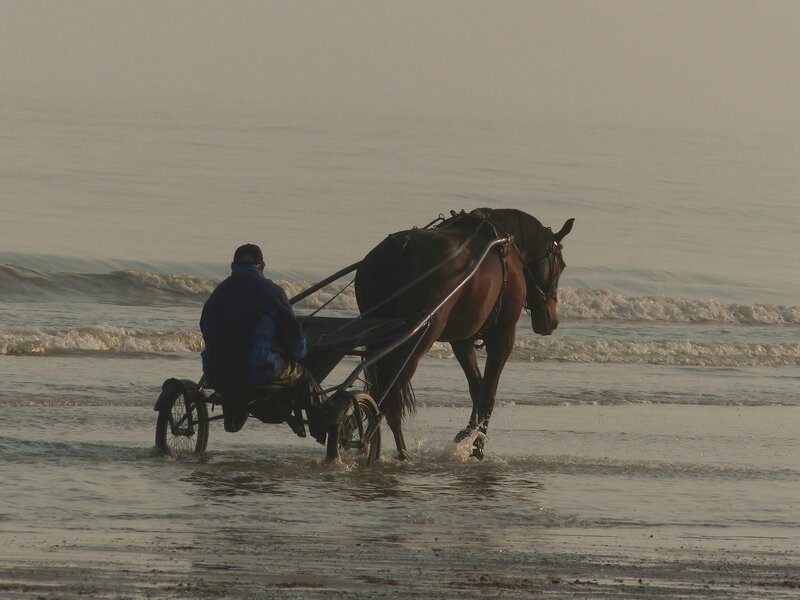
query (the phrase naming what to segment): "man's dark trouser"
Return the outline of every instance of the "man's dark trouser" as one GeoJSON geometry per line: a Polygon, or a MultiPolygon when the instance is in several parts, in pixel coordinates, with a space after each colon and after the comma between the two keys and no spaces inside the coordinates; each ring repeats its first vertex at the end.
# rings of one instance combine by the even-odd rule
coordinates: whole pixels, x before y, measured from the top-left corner
{"type": "Polygon", "coordinates": [[[305,433],[299,411],[303,409],[313,409],[319,407],[323,399],[319,393],[320,387],[305,366],[289,361],[282,371],[274,378],[258,385],[242,393],[225,397],[223,405],[224,422],[226,431],[233,432],[240,431],[250,414],[264,422],[271,423],[288,422],[294,431],[300,434],[300,430],[305,433]]]}

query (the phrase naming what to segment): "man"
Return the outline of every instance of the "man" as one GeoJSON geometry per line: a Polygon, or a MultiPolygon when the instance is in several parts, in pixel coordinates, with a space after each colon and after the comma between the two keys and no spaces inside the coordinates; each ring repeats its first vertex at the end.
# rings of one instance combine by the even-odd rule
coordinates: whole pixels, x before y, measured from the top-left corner
{"type": "MultiPolygon", "coordinates": [[[[301,326],[283,290],[262,274],[265,265],[261,249],[255,244],[245,244],[236,249],[231,267],[231,275],[214,290],[203,307],[200,325],[206,348],[201,354],[205,381],[208,386],[221,393],[223,397],[238,401],[223,404],[226,429],[235,432],[242,427],[252,406],[247,405],[264,395],[268,385],[277,383],[299,393],[302,384],[308,394],[309,377],[305,369],[296,362],[306,355],[307,349],[301,326]]],[[[290,414],[290,408],[286,402],[284,417],[299,435],[297,417],[290,414]]]]}

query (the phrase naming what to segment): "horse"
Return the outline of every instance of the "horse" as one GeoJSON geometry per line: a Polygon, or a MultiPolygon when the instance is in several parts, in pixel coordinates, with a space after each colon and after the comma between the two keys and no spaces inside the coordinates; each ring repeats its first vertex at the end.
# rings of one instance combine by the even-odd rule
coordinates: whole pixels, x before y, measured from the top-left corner
{"type": "Polygon", "coordinates": [[[574,218],[569,218],[557,233],[543,226],[536,218],[520,210],[481,208],[437,220],[425,227],[393,233],[373,248],[359,264],[355,278],[356,300],[362,315],[378,318],[411,318],[439,305],[477,263],[491,241],[503,238],[484,258],[468,281],[461,287],[431,316],[429,324],[418,336],[376,362],[366,373],[368,391],[380,402],[380,409],[393,433],[399,458],[404,460],[408,456],[402,430],[403,417],[415,409],[415,397],[410,383],[420,361],[436,340],[449,343],[466,377],[472,402],[472,411],[467,425],[455,435],[454,442],[460,442],[475,434],[471,455],[479,459],[484,458],[486,437],[500,375],[514,347],[516,325],[524,308],[530,312],[533,331],[542,336],[550,335],[558,326],[557,293],[560,276],[566,265],[562,256],[562,240],[572,229],[574,218]],[[485,348],[486,358],[483,374],[478,365],[475,347],[479,339],[485,348]]]}

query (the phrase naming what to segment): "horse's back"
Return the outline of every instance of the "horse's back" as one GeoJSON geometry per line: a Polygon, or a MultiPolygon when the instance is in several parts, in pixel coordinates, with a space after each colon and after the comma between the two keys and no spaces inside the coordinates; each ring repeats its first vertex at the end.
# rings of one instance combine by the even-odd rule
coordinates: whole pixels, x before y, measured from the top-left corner
{"type": "Polygon", "coordinates": [[[373,316],[400,316],[411,315],[436,303],[457,282],[469,263],[472,255],[467,248],[460,248],[464,241],[463,233],[455,230],[413,229],[392,234],[370,251],[360,264],[355,279],[357,302],[362,313],[371,309],[393,295],[398,295],[375,311],[373,316]]]}

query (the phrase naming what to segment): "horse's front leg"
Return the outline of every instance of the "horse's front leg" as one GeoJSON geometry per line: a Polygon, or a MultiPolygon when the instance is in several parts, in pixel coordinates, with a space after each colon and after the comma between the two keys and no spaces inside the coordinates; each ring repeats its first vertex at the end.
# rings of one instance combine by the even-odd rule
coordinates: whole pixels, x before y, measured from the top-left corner
{"type": "Polygon", "coordinates": [[[458,443],[469,437],[478,426],[478,410],[483,383],[483,378],[477,363],[476,353],[472,339],[451,342],[452,349],[467,378],[472,404],[472,412],[467,426],[456,434],[454,441],[458,443]]]}
{"type": "Polygon", "coordinates": [[[482,460],[484,456],[484,450],[489,421],[494,407],[496,391],[501,373],[513,349],[515,336],[512,328],[510,332],[501,328],[495,328],[491,334],[487,335],[486,346],[487,357],[484,372],[483,383],[479,400],[477,414],[477,422],[478,434],[473,443],[472,456],[482,460]]]}

